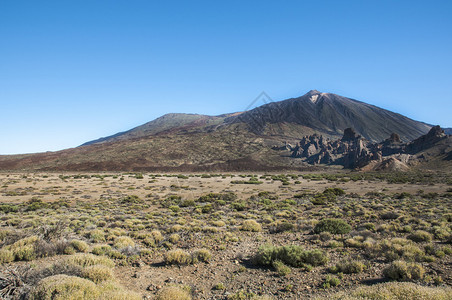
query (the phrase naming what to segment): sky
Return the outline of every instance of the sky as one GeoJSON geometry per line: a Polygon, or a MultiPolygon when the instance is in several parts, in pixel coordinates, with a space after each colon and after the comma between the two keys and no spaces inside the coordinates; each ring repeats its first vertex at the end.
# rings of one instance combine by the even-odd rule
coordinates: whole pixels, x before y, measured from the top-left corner
{"type": "Polygon", "coordinates": [[[333,1],[233,1],[65,0],[0,0],[0,154],[8,154],[53,151],[77,146],[85,142],[135,127],[167,113],[196,113],[214,115],[244,110],[263,90],[275,101],[300,96],[313,89],[334,93],[372,104],[407,116],[413,119],[452,128],[452,17],[452,1],[385,0],[333,1]]]}

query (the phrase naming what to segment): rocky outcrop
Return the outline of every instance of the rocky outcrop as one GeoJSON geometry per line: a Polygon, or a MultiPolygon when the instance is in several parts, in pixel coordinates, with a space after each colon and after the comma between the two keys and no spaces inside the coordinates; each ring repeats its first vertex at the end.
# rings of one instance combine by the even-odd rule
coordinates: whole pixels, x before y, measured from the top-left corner
{"type": "Polygon", "coordinates": [[[333,141],[317,134],[303,137],[299,143],[293,148],[292,157],[297,158],[301,158],[310,164],[314,164],[341,165],[350,169],[362,168],[371,164],[378,170],[389,169],[405,170],[413,155],[423,150],[431,147],[448,136],[443,131],[439,126],[434,126],[427,134],[422,136],[410,143],[402,143],[399,135],[393,132],[389,138],[380,143],[372,143],[358,134],[351,128],[345,129],[342,139],[333,141]]]}
{"type": "Polygon", "coordinates": [[[359,135],[351,128],[344,129],[344,135],[340,140],[332,141],[317,134],[305,137],[297,144],[292,153],[292,157],[305,158],[308,163],[313,164],[340,164],[347,168],[355,168],[366,164],[370,161],[378,158],[378,154],[376,154],[369,147],[370,143],[365,139],[359,135]]]}
{"type": "Polygon", "coordinates": [[[422,136],[408,144],[407,147],[406,151],[409,153],[416,153],[429,148],[443,139],[447,137],[447,136],[444,131],[440,126],[433,126],[427,134],[422,136]]]}

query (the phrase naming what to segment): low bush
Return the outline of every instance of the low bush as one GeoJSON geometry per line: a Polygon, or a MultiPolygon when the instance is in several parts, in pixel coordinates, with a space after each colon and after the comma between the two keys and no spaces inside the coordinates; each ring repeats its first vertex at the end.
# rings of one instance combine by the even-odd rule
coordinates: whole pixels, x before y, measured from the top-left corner
{"type": "Polygon", "coordinates": [[[176,250],[171,250],[166,253],[165,258],[165,263],[168,264],[183,265],[194,264],[200,262],[207,262],[211,259],[211,254],[209,250],[205,249],[200,249],[195,251],[191,254],[181,249],[174,249],[176,250]]]}
{"type": "Polygon", "coordinates": [[[140,203],[144,201],[141,199],[136,195],[130,195],[128,196],[127,196],[122,199],[121,198],[121,203],[128,204],[140,203]]]}
{"type": "Polygon", "coordinates": [[[164,237],[161,232],[157,230],[152,230],[151,233],[144,238],[143,242],[146,246],[151,247],[155,247],[164,240],[164,237]]]}
{"type": "Polygon", "coordinates": [[[125,236],[121,236],[116,238],[115,238],[113,246],[118,249],[120,249],[131,246],[131,247],[135,246],[135,242],[129,237],[125,236]]]}
{"type": "Polygon", "coordinates": [[[1,249],[0,252],[0,264],[8,263],[13,262],[15,257],[13,252],[9,250],[1,249]]]}
{"type": "Polygon", "coordinates": [[[410,261],[421,261],[424,257],[425,253],[415,244],[411,241],[406,239],[400,238],[395,238],[391,239],[385,239],[377,242],[373,241],[365,241],[363,245],[369,255],[374,257],[383,256],[386,260],[391,261],[402,259],[410,261]]]}
{"type": "Polygon", "coordinates": [[[101,243],[106,241],[105,235],[104,231],[99,229],[96,229],[89,232],[88,237],[93,241],[91,242],[97,243],[101,243]]]}
{"type": "Polygon", "coordinates": [[[319,222],[314,228],[314,232],[317,233],[325,232],[329,232],[333,234],[345,234],[350,232],[351,230],[351,226],[345,221],[341,219],[324,219],[319,222]]]}
{"type": "Polygon", "coordinates": [[[260,247],[257,252],[253,258],[253,260],[257,265],[270,266],[276,261],[278,260],[282,262],[287,265],[295,267],[305,267],[306,265],[310,265],[315,266],[324,265],[328,260],[327,254],[325,252],[318,250],[305,250],[299,246],[295,245],[277,247],[269,245],[265,245],[260,247]]]}
{"type": "Polygon", "coordinates": [[[432,235],[428,232],[422,230],[418,230],[408,236],[408,240],[409,239],[415,242],[431,242],[432,240],[432,235]]]}
{"type": "Polygon", "coordinates": [[[4,250],[7,250],[12,252],[15,261],[30,261],[36,258],[35,247],[35,243],[39,240],[37,236],[31,236],[19,240],[12,244],[5,247],[4,246],[4,250]]]}
{"type": "Polygon", "coordinates": [[[63,274],[58,274],[47,277],[39,281],[35,287],[31,289],[27,299],[32,300],[78,300],[82,299],[113,300],[139,300],[143,298],[141,296],[133,292],[125,290],[122,286],[113,281],[102,281],[96,284],[93,281],[75,276],[70,276],[63,274]]]}
{"type": "Polygon", "coordinates": [[[386,220],[392,220],[396,219],[400,217],[400,214],[396,212],[390,211],[391,212],[386,212],[381,215],[381,219],[386,220]]]}
{"type": "Polygon", "coordinates": [[[70,256],[66,261],[67,263],[84,267],[92,266],[97,265],[101,265],[112,268],[115,266],[115,263],[110,259],[104,256],[98,256],[91,254],[75,254],[77,255],[70,256]]]}
{"type": "MultiPolygon", "coordinates": [[[[144,298],[139,294],[126,289],[114,281],[103,281],[97,285],[99,296],[95,300],[141,300],[144,298]]],[[[86,299],[91,299],[90,297],[86,299]]]]}
{"type": "Polygon", "coordinates": [[[175,249],[177,250],[172,250],[167,252],[165,256],[165,264],[187,265],[192,263],[192,256],[188,253],[180,249],[175,249]]]}
{"type": "Polygon", "coordinates": [[[175,286],[169,286],[164,288],[157,294],[157,295],[155,299],[158,300],[191,300],[192,298],[189,292],[185,289],[181,287],[175,286]]]}
{"type": "Polygon", "coordinates": [[[258,232],[262,231],[262,227],[257,221],[253,220],[244,220],[240,228],[240,230],[245,231],[258,232]]]}
{"type": "Polygon", "coordinates": [[[107,280],[111,280],[115,278],[114,277],[112,269],[103,265],[92,265],[94,266],[89,266],[83,269],[82,272],[82,277],[90,280],[94,282],[95,283],[99,283],[107,280]]]}
{"type": "Polygon", "coordinates": [[[338,286],[340,283],[340,279],[334,276],[327,275],[323,284],[323,288],[328,289],[326,288],[334,287],[338,286]]]}
{"type": "Polygon", "coordinates": [[[367,268],[366,267],[365,264],[359,261],[353,260],[345,260],[338,263],[333,267],[331,269],[332,273],[336,273],[340,272],[345,274],[360,273],[367,268]]]}
{"type": "Polygon", "coordinates": [[[272,265],[273,267],[280,277],[281,276],[286,276],[291,273],[291,269],[281,261],[277,260],[272,263],[272,265]]]}
{"type": "Polygon", "coordinates": [[[383,270],[383,273],[385,277],[390,279],[402,281],[409,280],[414,280],[423,279],[425,272],[424,268],[420,265],[416,263],[408,263],[404,261],[398,260],[400,261],[395,261],[391,263],[388,267],[383,270]]]}
{"type": "Polygon", "coordinates": [[[278,221],[276,222],[275,222],[270,225],[270,232],[273,233],[278,233],[288,231],[292,231],[295,227],[293,224],[286,221],[278,221]]]}
{"type": "Polygon", "coordinates": [[[196,250],[192,255],[192,262],[195,263],[199,261],[202,262],[208,262],[211,258],[212,255],[211,254],[209,250],[205,249],[199,249],[201,250],[196,250]]]}
{"type": "Polygon", "coordinates": [[[89,248],[88,244],[86,242],[79,240],[73,240],[70,242],[70,246],[74,248],[77,252],[87,252],[89,248]]]}
{"type": "Polygon", "coordinates": [[[88,299],[96,298],[98,291],[96,285],[90,280],[74,276],[69,276],[60,274],[60,275],[51,276],[43,279],[33,288],[29,296],[29,300],[55,300],[88,299]]]}
{"type": "Polygon", "coordinates": [[[102,245],[98,245],[94,246],[91,252],[96,255],[106,255],[110,250],[111,252],[111,246],[107,245],[108,244],[104,244],[102,245]]]}
{"type": "Polygon", "coordinates": [[[343,299],[352,300],[373,299],[377,300],[390,299],[405,299],[428,300],[439,300],[452,299],[452,289],[449,287],[444,287],[438,288],[427,287],[407,282],[391,282],[387,283],[383,283],[370,286],[362,287],[349,291],[336,294],[322,299],[336,299],[334,300],[343,299]]]}

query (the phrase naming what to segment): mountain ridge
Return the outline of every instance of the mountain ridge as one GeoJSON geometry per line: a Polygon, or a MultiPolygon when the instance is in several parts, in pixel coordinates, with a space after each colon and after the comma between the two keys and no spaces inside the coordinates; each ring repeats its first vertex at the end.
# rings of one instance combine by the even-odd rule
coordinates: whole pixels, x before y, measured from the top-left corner
{"type": "Polygon", "coordinates": [[[289,152],[285,154],[274,150],[288,143],[295,143],[305,136],[318,133],[328,138],[338,139],[343,135],[346,128],[354,128],[357,133],[372,142],[380,142],[395,132],[403,142],[409,142],[427,133],[433,126],[363,102],[333,94],[311,90],[303,96],[266,104],[247,111],[212,116],[196,114],[167,114],[132,129],[85,143],[78,147],[55,152],[22,155],[0,156],[0,170],[53,170],[84,171],[183,170],[188,171],[217,170],[233,171],[242,170],[311,169],[313,167],[291,157],[289,152]]]}
{"type": "Polygon", "coordinates": [[[301,133],[287,136],[293,138],[299,138],[305,134],[309,134],[313,130],[334,137],[341,137],[345,128],[353,127],[360,134],[370,140],[378,142],[384,139],[396,129],[403,141],[409,141],[427,132],[433,125],[413,120],[400,114],[357,100],[330,93],[323,93],[316,90],[312,90],[302,96],[265,104],[251,110],[214,116],[198,114],[172,113],[164,115],[144,124],[125,131],[84,143],[81,146],[127,138],[132,138],[162,134],[169,130],[186,129],[202,126],[211,126],[224,127],[232,124],[243,123],[247,125],[249,130],[260,135],[266,134],[266,128],[269,134],[275,134],[275,130],[281,135],[287,135],[286,133],[274,128],[273,124],[280,123],[296,125],[301,133]],[[369,125],[369,121],[375,120],[374,124],[369,125]],[[307,128],[313,129],[310,132],[307,128]]]}
{"type": "Polygon", "coordinates": [[[249,124],[246,118],[251,118],[259,130],[263,130],[267,123],[277,123],[284,120],[313,128],[318,131],[324,133],[334,136],[340,137],[345,128],[352,127],[361,135],[370,140],[377,142],[381,141],[393,132],[398,133],[404,141],[408,141],[428,132],[432,125],[413,120],[400,114],[392,112],[364,102],[330,93],[322,93],[316,90],[312,90],[300,97],[288,99],[282,101],[269,103],[244,113],[236,117],[237,121],[242,121],[249,124]],[[368,123],[372,121],[372,125],[368,123]]]}

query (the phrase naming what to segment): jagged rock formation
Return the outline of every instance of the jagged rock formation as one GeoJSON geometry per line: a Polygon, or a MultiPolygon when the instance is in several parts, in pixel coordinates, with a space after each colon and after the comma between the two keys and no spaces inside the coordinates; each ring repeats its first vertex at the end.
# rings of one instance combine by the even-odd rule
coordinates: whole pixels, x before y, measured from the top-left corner
{"type": "Polygon", "coordinates": [[[408,153],[416,153],[428,148],[429,148],[436,143],[443,139],[447,136],[444,131],[440,126],[435,126],[431,128],[431,129],[427,134],[422,136],[415,140],[407,146],[407,149],[406,149],[408,153]]]}
{"type": "Polygon", "coordinates": [[[317,134],[303,137],[299,143],[292,150],[292,157],[304,159],[308,164],[329,164],[341,165],[347,168],[362,168],[372,163],[375,170],[390,169],[404,170],[409,167],[407,165],[415,155],[423,150],[428,149],[448,137],[439,126],[434,126],[428,133],[409,143],[402,143],[399,135],[393,132],[389,138],[380,143],[373,143],[359,135],[351,128],[345,129],[343,137],[339,140],[334,141],[317,134]]]}

